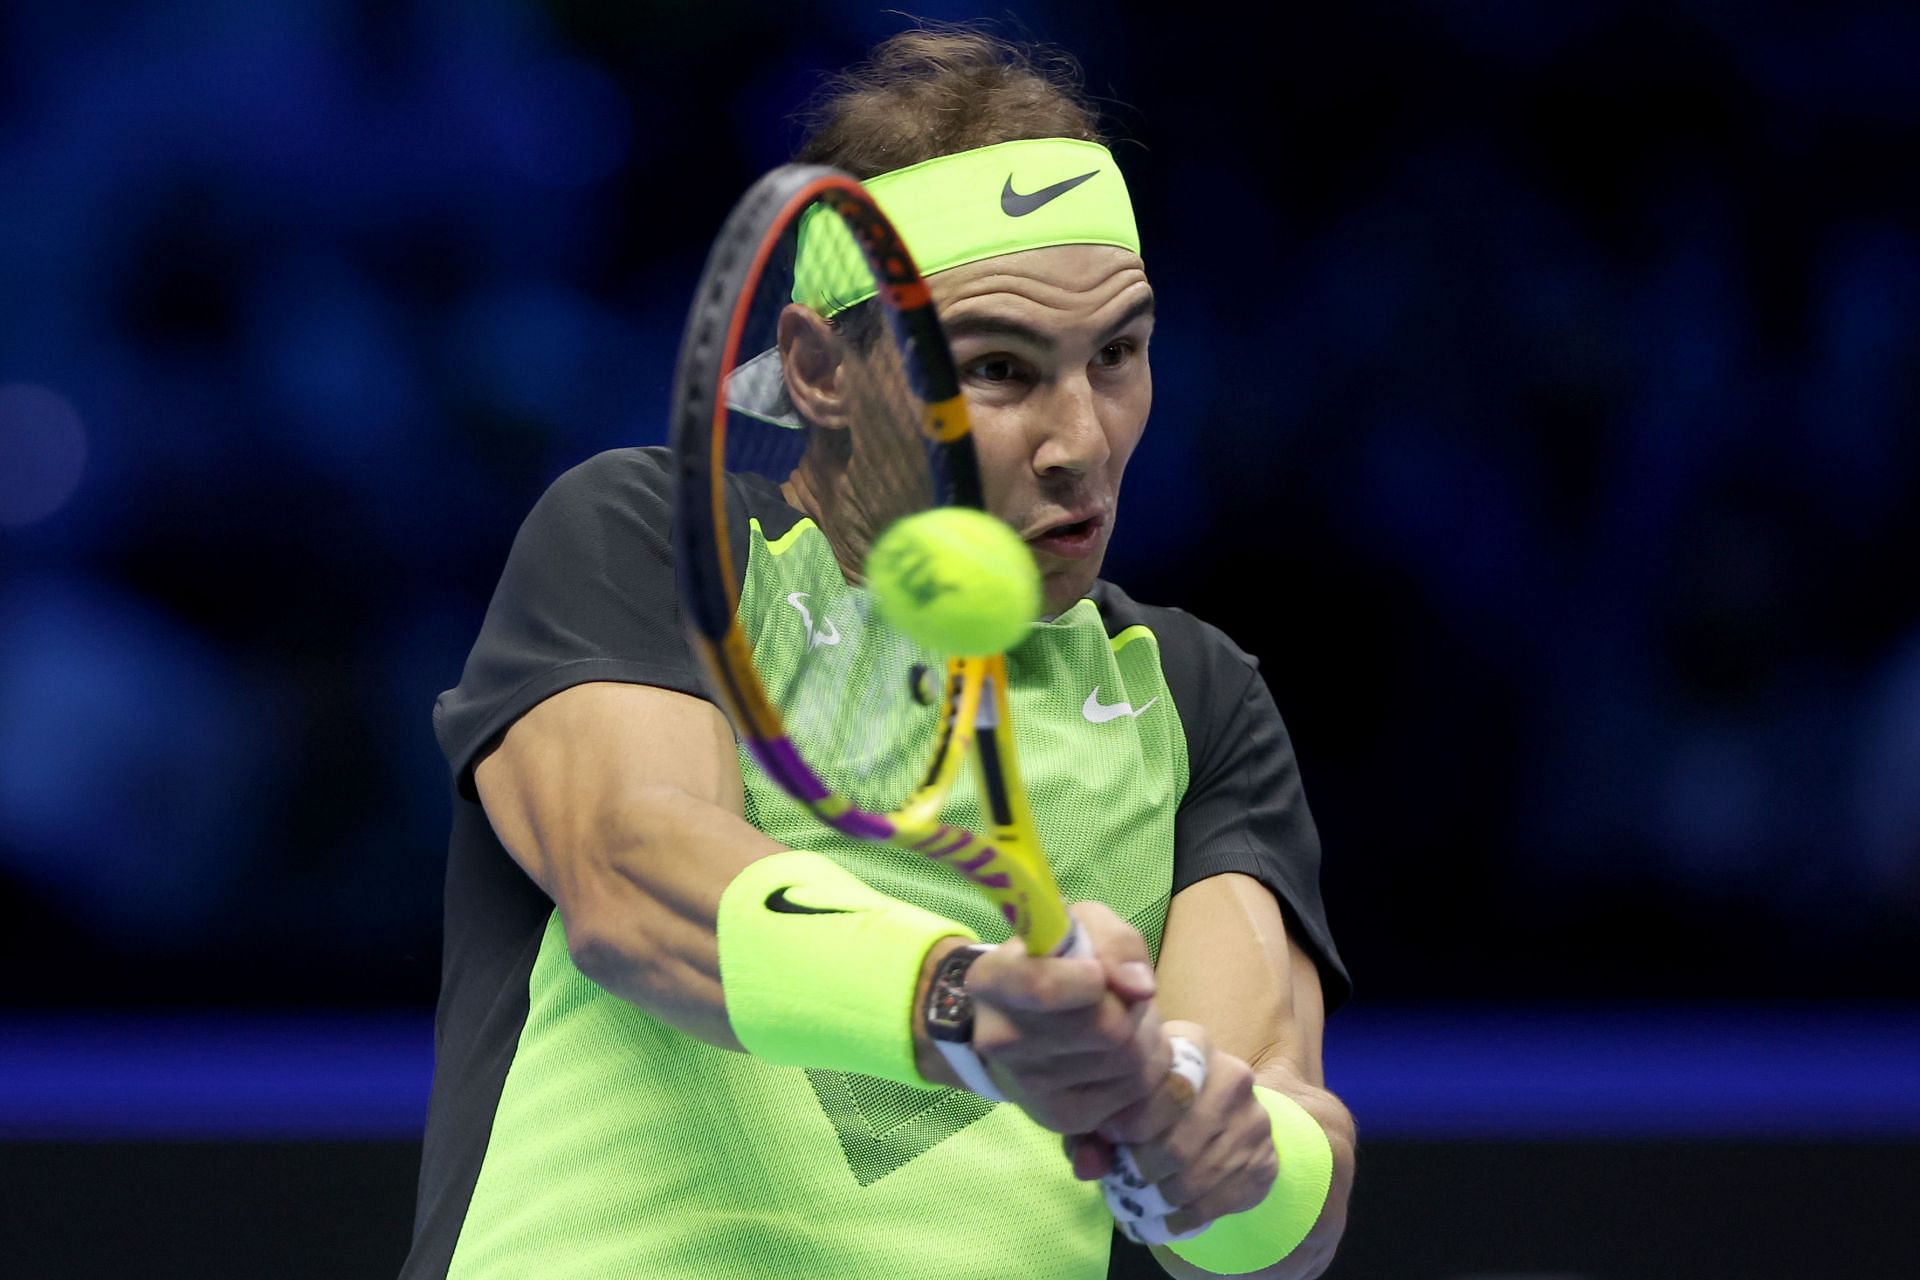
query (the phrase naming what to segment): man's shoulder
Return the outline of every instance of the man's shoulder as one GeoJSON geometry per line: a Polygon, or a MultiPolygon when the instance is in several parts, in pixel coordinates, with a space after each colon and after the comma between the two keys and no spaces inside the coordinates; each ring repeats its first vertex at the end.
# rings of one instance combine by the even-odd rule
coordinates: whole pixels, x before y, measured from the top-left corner
{"type": "Polygon", "coordinates": [[[615,448],[596,454],[570,467],[552,482],[550,492],[571,495],[592,492],[637,490],[663,497],[671,493],[671,450],[663,446],[615,448]]]}
{"type": "Polygon", "coordinates": [[[1151,633],[1159,646],[1162,663],[1170,678],[1180,671],[1209,671],[1257,668],[1259,662],[1219,628],[1178,607],[1155,605],[1137,601],[1115,584],[1099,578],[1090,593],[1110,638],[1117,638],[1130,628],[1140,627],[1151,633]]]}
{"type": "MultiPolygon", "coordinates": [[[[618,447],[594,455],[564,471],[550,486],[543,501],[569,507],[614,504],[625,514],[651,526],[669,520],[676,484],[673,451],[667,446],[618,447]]],[[[758,520],[766,537],[773,538],[787,531],[800,515],[785,503],[777,484],[753,473],[730,473],[727,478],[730,506],[737,515],[758,520]]]]}
{"type": "Polygon", "coordinates": [[[664,531],[673,493],[670,450],[633,447],[604,451],[568,467],[546,486],[527,521],[526,529],[550,534],[557,530],[584,530],[623,526],[664,531]]]}

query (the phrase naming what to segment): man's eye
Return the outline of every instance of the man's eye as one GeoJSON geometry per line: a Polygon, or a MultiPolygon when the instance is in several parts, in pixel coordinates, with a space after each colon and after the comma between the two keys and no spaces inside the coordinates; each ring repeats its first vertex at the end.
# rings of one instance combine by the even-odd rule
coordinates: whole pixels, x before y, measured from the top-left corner
{"type": "Polygon", "coordinates": [[[1133,353],[1134,348],[1132,343],[1127,340],[1108,344],[1099,351],[1098,359],[1102,367],[1111,368],[1124,364],[1133,353]]]}
{"type": "Polygon", "coordinates": [[[988,358],[974,363],[971,368],[974,375],[988,382],[996,383],[1010,381],[1016,377],[1017,372],[1012,360],[1004,358],[988,358]]]}

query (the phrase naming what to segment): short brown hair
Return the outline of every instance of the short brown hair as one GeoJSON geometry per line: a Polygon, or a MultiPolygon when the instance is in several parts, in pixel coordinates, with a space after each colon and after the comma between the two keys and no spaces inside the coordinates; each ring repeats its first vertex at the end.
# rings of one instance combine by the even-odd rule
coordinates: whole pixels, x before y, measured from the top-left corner
{"type": "Polygon", "coordinates": [[[940,156],[1020,139],[1066,137],[1106,143],[1096,111],[1085,94],[1076,62],[1058,49],[1016,44],[968,26],[929,25],[895,35],[878,45],[865,62],[829,79],[805,117],[810,132],[797,157],[802,162],[834,165],[862,180],[940,156]]]}

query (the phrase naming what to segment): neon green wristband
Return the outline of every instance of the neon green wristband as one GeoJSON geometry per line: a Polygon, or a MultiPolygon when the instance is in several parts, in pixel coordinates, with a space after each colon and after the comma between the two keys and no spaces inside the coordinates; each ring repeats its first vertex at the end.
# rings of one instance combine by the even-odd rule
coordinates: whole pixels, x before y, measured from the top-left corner
{"type": "Polygon", "coordinates": [[[717,933],[724,1002],[733,1033],[747,1051],[769,1063],[856,1072],[929,1088],[914,1065],[913,1005],[925,956],[937,941],[948,936],[976,937],[966,926],[878,892],[822,854],[787,850],[752,863],[728,885],[719,902],[717,933]]]}
{"type": "Polygon", "coordinates": [[[1167,1246],[1179,1257],[1217,1275],[1239,1275],[1261,1270],[1287,1256],[1305,1239],[1317,1220],[1329,1194],[1333,1165],[1331,1146],[1323,1129],[1296,1101],[1284,1094],[1256,1085],[1253,1091],[1270,1116],[1273,1138],[1279,1162],[1279,1173],[1266,1199],[1252,1209],[1218,1219],[1198,1236],[1167,1246]]]}

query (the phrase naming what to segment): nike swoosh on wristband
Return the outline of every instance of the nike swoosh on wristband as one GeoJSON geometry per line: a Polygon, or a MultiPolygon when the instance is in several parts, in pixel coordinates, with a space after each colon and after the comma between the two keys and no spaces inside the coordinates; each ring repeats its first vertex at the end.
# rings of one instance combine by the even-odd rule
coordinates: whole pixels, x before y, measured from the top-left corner
{"type": "Polygon", "coordinates": [[[1158,694],[1136,710],[1126,700],[1110,705],[1100,703],[1098,699],[1098,685],[1089,694],[1081,709],[1084,717],[1089,723],[1100,724],[1122,717],[1137,717],[1158,702],[1158,694]]]}
{"type": "Polygon", "coordinates": [[[775,889],[765,900],[765,906],[774,912],[792,914],[841,914],[852,913],[855,909],[811,907],[796,903],[787,898],[787,893],[791,885],[775,889]]]}
{"type": "Polygon", "coordinates": [[[1008,176],[1001,195],[1001,207],[1006,216],[1018,218],[1032,213],[1095,176],[1101,171],[1097,170],[1062,181],[1026,194],[1014,191],[1012,174],[1008,176]]]}

